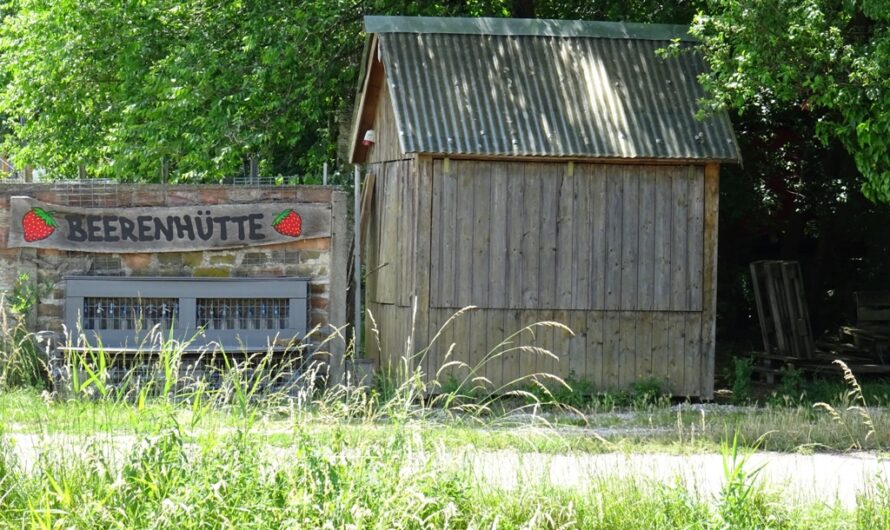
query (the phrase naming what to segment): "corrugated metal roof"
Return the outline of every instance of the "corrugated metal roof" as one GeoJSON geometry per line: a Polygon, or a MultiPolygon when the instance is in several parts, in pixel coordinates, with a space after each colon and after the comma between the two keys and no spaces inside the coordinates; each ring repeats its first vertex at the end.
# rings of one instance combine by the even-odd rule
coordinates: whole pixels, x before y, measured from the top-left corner
{"type": "MultiPolygon", "coordinates": [[[[464,33],[400,30],[419,26],[415,23],[400,26],[397,19],[383,22],[377,17],[368,28],[378,28],[383,63],[392,98],[403,152],[460,155],[580,157],[646,159],[687,159],[739,161],[738,149],[728,116],[723,112],[703,121],[696,120],[697,100],[705,95],[696,78],[706,66],[694,52],[663,60],[655,52],[670,42],[666,40],[580,36],[578,26],[570,24],[566,31],[570,36],[557,36],[558,28],[551,20],[542,26],[548,33],[531,33],[535,21],[499,20],[501,34],[484,34],[487,18],[476,24],[478,33],[469,33],[465,23],[454,25],[464,33]]],[[[447,18],[439,25],[447,29],[447,18]]]]}

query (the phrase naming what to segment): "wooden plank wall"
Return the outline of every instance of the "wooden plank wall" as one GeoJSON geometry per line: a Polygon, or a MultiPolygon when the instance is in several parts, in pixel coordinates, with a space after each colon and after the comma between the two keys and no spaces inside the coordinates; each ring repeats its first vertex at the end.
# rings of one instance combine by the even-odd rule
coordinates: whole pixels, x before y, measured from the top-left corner
{"type": "Polygon", "coordinates": [[[417,183],[414,160],[408,159],[368,165],[367,174],[373,173],[373,198],[368,215],[368,227],[365,233],[366,240],[364,244],[365,307],[374,319],[366,317],[365,330],[365,343],[368,358],[375,360],[380,367],[398,362],[405,352],[405,342],[412,332],[411,320],[412,313],[411,309],[415,270],[415,247],[419,239],[413,236],[416,219],[416,203],[417,183]]]}
{"type": "Polygon", "coordinates": [[[433,162],[433,188],[430,295],[432,308],[458,308],[470,305],[496,309],[639,310],[702,311],[704,169],[700,166],[577,164],[569,176],[568,164],[470,161],[450,161],[450,171],[443,171],[442,160],[433,162]]]}
{"type": "Polygon", "coordinates": [[[366,172],[374,174],[374,198],[372,202],[365,248],[366,301],[405,306],[411,306],[411,288],[414,282],[414,257],[416,240],[413,236],[416,211],[415,193],[417,185],[413,159],[371,164],[366,172]]]}
{"type": "Polygon", "coordinates": [[[481,309],[468,311],[446,326],[446,322],[457,313],[451,308],[433,308],[430,312],[430,337],[437,337],[420,367],[434,378],[449,361],[459,361],[468,367],[451,367],[438,375],[441,382],[452,376],[461,379],[468,377],[470,369],[476,369],[475,375],[487,377],[492,388],[508,387],[520,378],[543,373],[589,381],[598,389],[626,388],[638,379],[654,377],[665,382],[671,392],[677,395],[701,395],[707,374],[702,368],[702,312],[541,310],[481,309]],[[564,322],[574,332],[574,336],[557,328],[538,326],[513,338],[509,337],[522,328],[546,321],[564,322]],[[515,349],[521,345],[546,348],[558,357],[557,361],[545,355],[515,349]]]}
{"type": "Polygon", "coordinates": [[[703,167],[578,164],[570,176],[567,164],[545,163],[536,164],[451,160],[446,174],[441,160],[432,161],[432,180],[428,336],[437,338],[421,366],[432,377],[450,360],[467,364],[439,374],[440,378],[484,377],[495,388],[509,385],[521,377],[539,373],[590,380],[598,389],[623,388],[640,378],[653,377],[665,381],[670,391],[678,395],[710,395],[712,390],[714,255],[716,248],[716,183],[709,180],[706,190],[703,167]],[[558,329],[542,327],[501,343],[522,327],[550,320],[564,323],[576,332],[575,337],[558,329]],[[519,345],[535,345],[554,351],[558,360],[514,348],[519,345]],[[439,331],[459,308],[473,305],[480,307],[461,316],[439,331]]]}
{"type": "Polygon", "coordinates": [[[399,139],[399,135],[393,107],[387,82],[384,80],[376,103],[373,127],[376,137],[376,141],[368,150],[366,162],[371,164],[408,158],[402,154],[399,139]]]}
{"type": "Polygon", "coordinates": [[[506,387],[519,378],[537,373],[590,380],[598,389],[623,388],[640,378],[654,377],[666,382],[670,391],[678,395],[711,395],[713,371],[713,290],[716,259],[704,249],[716,244],[716,181],[705,183],[703,167],[576,165],[570,176],[564,164],[496,163],[452,160],[447,174],[442,161],[421,157],[416,160],[371,165],[377,176],[366,259],[368,306],[377,321],[376,331],[369,321],[366,348],[383,366],[396,364],[406,352],[406,339],[414,339],[414,352],[435,341],[418,366],[432,379],[483,377],[491,387],[506,387]],[[577,333],[573,336],[553,327],[539,327],[509,339],[510,335],[525,326],[548,320],[564,323],[577,333]],[[521,344],[551,349],[559,359],[516,349],[521,344]],[[442,328],[462,306],[484,308],[467,312],[442,328]],[[415,289],[426,303],[415,312],[411,306],[415,289]],[[441,369],[451,360],[467,366],[441,369]]]}
{"type": "Polygon", "coordinates": [[[408,351],[406,344],[408,339],[411,335],[411,309],[391,304],[382,304],[374,302],[366,302],[365,309],[367,314],[365,324],[365,355],[370,359],[374,360],[378,367],[384,370],[402,367],[402,360],[408,351]]]}

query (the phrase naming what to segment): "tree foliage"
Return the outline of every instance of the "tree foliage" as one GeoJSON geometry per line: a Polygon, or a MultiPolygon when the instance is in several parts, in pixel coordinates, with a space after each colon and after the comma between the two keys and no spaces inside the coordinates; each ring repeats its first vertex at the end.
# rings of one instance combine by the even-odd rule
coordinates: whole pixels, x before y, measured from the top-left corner
{"type": "Polygon", "coordinates": [[[870,199],[890,202],[890,25],[890,3],[886,0],[774,0],[759,2],[741,2],[737,0],[710,0],[704,10],[695,17],[691,31],[702,40],[702,49],[711,69],[704,81],[711,95],[710,106],[727,106],[742,110],[752,107],[796,108],[798,112],[811,114],[817,122],[815,132],[824,145],[836,138],[851,155],[864,178],[861,191],[870,199]]]}
{"type": "Polygon", "coordinates": [[[364,40],[361,23],[364,14],[499,16],[526,16],[672,22],[689,22],[697,2],[682,0],[672,4],[651,0],[615,1],[491,0],[400,1],[392,0],[318,0],[310,3],[281,0],[147,0],[136,2],[57,0],[21,0],[4,5],[5,19],[0,34],[0,80],[0,113],[5,116],[3,148],[18,166],[29,164],[43,168],[58,177],[74,177],[82,164],[88,174],[127,180],[155,180],[165,160],[175,181],[215,180],[242,172],[247,158],[257,157],[264,175],[316,172],[322,161],[335,158],[338,139],[349,124],[364,40]]]}
{"type": "Polygon", "coordinates": [[[309,3],[297,10],[291,2],[271,0],[220,3],[203,0],[155,0],[143,2],[22,0],[4,22],[1,44],[5,87],[0,94],[0,109],[8,118],[4,148],[18,164],[36,164],[60,175],[74,175],[79,164],[87,165],[89,173],[128,179],[157,177],[162,159],[168,160],[181,180],[215,178],[237,172],[248,155],[291,170],[302,166],[293,157],[323,158],[330,111],[344,95],[338,89],[354,77],[353,51],[358,38],[337,30],[342,25],[357,26],[361,12],[341,9],[338,2],[309,3]]]}

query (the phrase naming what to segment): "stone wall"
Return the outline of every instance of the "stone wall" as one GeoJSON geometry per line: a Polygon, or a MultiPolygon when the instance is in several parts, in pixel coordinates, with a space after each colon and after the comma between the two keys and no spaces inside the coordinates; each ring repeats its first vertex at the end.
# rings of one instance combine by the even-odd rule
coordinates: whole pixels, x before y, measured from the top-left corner
{"type": "Polygon", "coordinates": [[[59,184],[0,184],[0,294],[13,288],[19,273],[27,273],[32,278],[52,285],[50,291],[41,298],[32,327],[38,330],[62,331],[65,296],[64,276],[71,275],[167,276],[195,277],[263,277],[298,276],[310,278],[309,326],[344,325],[346,318],[346,262],[350,240],[346,194],[337,188],[316,186],[262,187],[230,186],[178,186],[122,184],[98,189],[59,184]],[[95,253],[6,247],[9,222],[9,200],[11,196],[30,196],[45,202],[90,207],[176,206],[279,202],[326,203],[332,205],[332,236],[274,245],[249,247],[244,249],[162,253],[95,253]]]}

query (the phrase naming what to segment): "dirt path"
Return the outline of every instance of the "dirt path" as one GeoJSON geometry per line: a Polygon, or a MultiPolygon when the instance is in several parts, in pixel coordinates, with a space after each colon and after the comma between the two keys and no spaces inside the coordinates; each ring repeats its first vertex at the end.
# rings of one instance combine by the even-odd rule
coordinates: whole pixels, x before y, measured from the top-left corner
{"type": "MultiPolygon", "coordinates": [[[[718,454],[672,455],[666,454],[631,454],[615,453],[579,455],[552,455],[506,451],[464,454],[464,459],[475,471],[477,477],[497,487],[511,489],[530,481],[546,482],[563,487],[583,487],[601,480],[621,478],[660,482],[669,485],[682,484],[693,493],[705,498],[716,498],[725,482],[723,457],[718,454]]],[[[881,480],[886,484],[890,473],[890,463],[870,453],[838,455],[830,454],[804,455],[762,452],[753,454],[743,468],[751,472],[763,465],[757,479],[771,490],[783,492],[784,498],[791,502],[819,502],[851,508],[855,506],[857,494],[861,493],[866,484],[881,480]]]]}
{"type": "MultiPolygon", "coordinates": [[[[627,479],[671,485],[681,484],[703,499],[716,498],[724,484],[724,460],[720,454],[675,455],[658,453],[621,453],[557,455],[514,451],[445,450],[428,456],[447,467],[465,467],[471,470],[479,480],[494,487],[510,490],[521,484],[541,483],[570,488],[584,487],[604,480],[627,479]]],[[[758,480],[772,490],[781,491],[788,502],[819,502],[851,508],[855,506],[857,497],[869,483],[874,485],[876,480],[889,484],[890,464],[873,453],[803,455],[765,452],[752,454],[744,468],[750,472],[762,466],[758,480]]],[[[132,435],[55,435],[9,434],[3,437],[9,441],[23,469],[30,473],[43,455],[50,455],[54,458],[82,458],[84,454],[101,455],[102,460],[110,465],[119,464],[139,440],[132,435]]],[[[288,462],[290,451],[286,448],[270,447],[270,462],[288,462]]]]}

